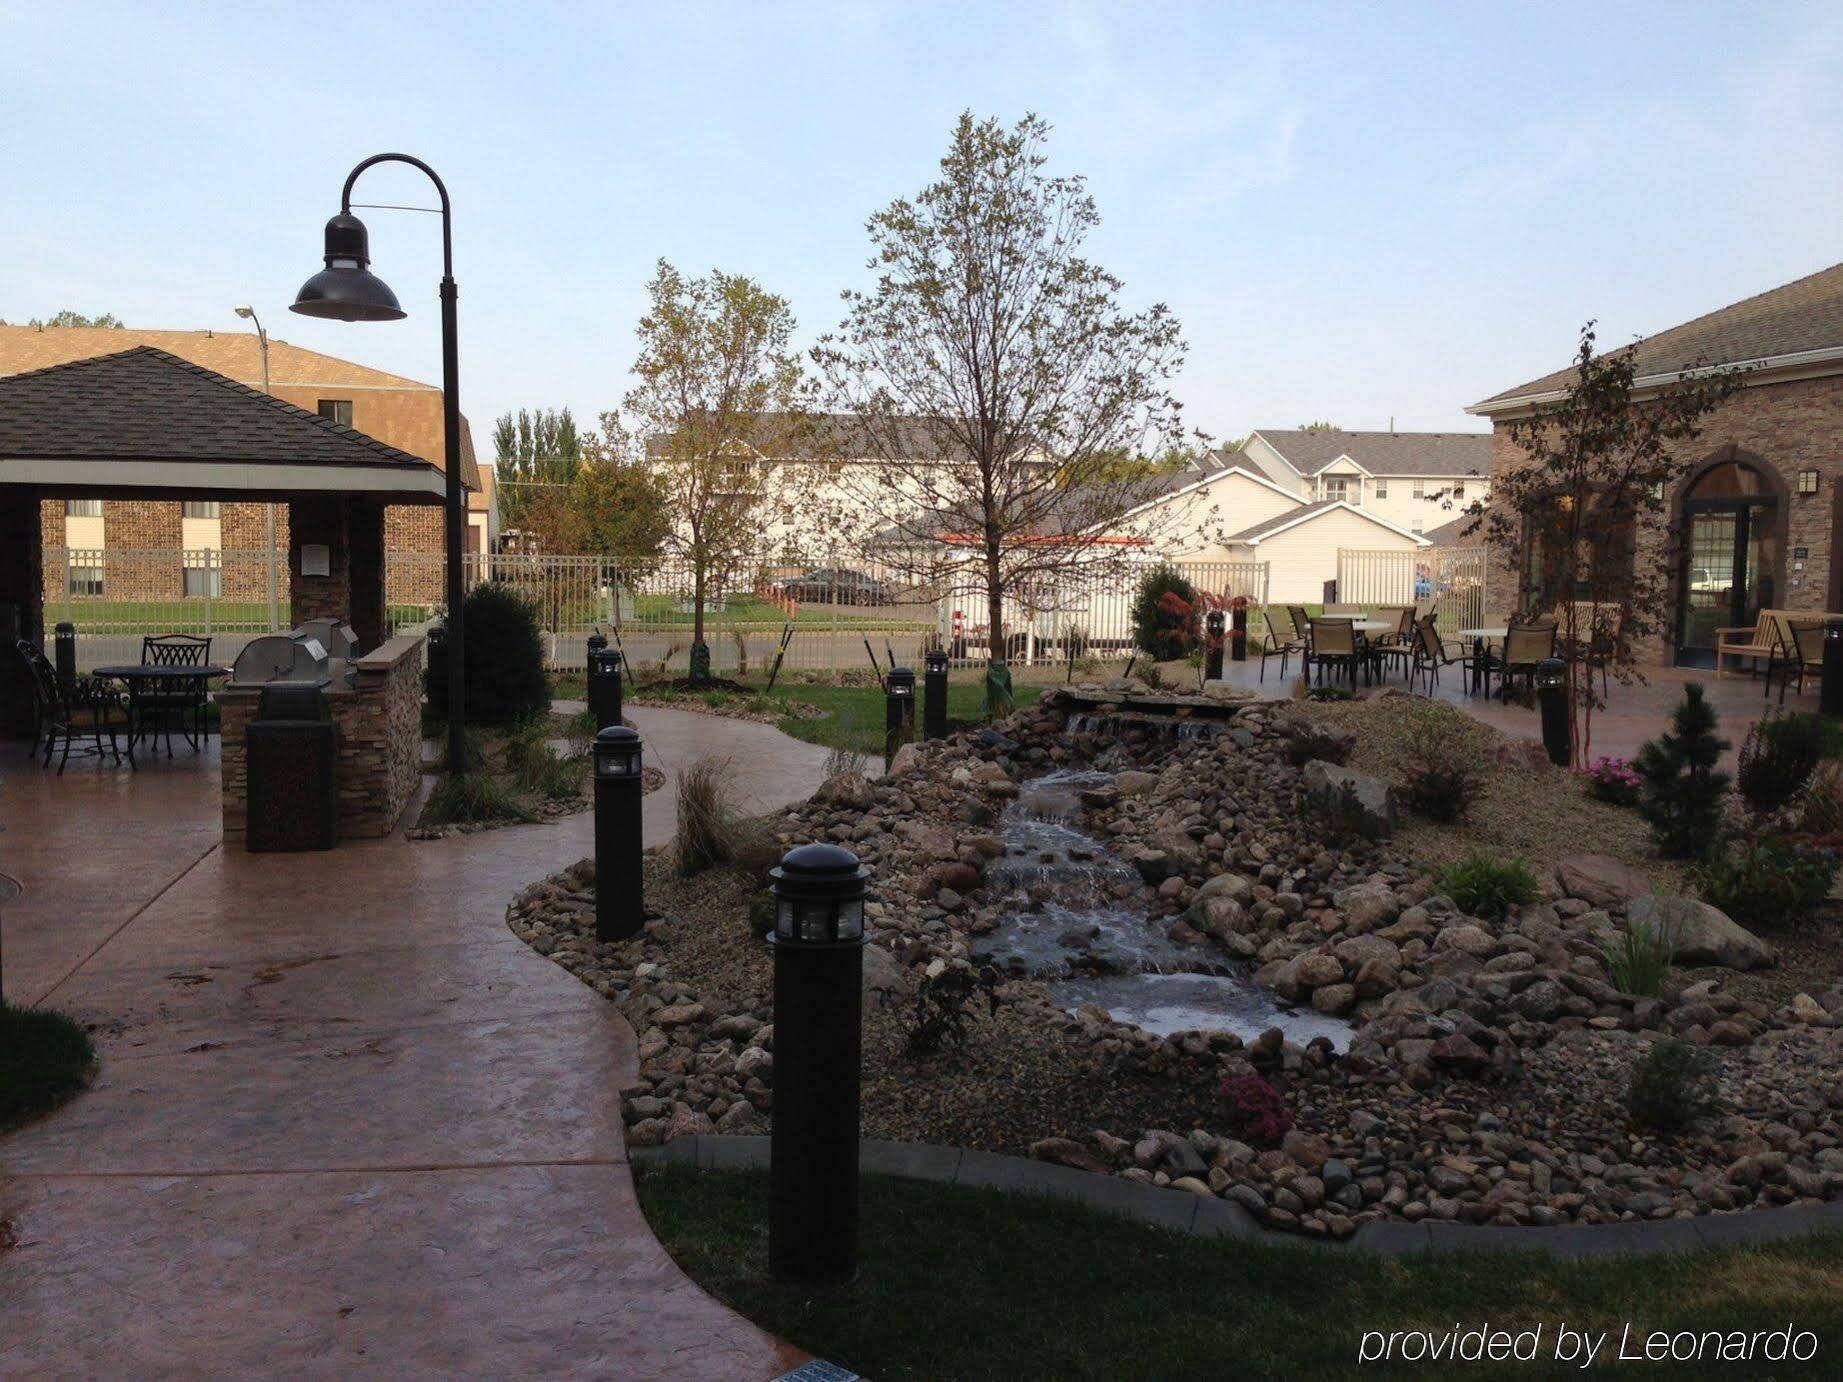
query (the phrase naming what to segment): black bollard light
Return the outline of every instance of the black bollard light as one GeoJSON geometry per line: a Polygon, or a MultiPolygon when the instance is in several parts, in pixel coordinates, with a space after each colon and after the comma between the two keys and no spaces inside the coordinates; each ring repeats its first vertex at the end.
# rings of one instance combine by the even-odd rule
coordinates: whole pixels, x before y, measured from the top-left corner
{"type": "Polygon", "coordinates": [[[931,741],[946,737],[949,658],[944,650],[934,649],[925,653],[923,735],[931,741]]]}
{"type": "Polygon", "coordinates": [[[1206,616],[1206,680],[1221,680],[1223,668],[1223,650],[1225,635],[1225,619],[1222,609],[1210,609],[1206,616]]]}
{"type": "Polygon", "coordinates": [[[913,735],[915,719],[915,677],[912,669],[897,667],[891,669],[885,678],[886,696],[886,769],[902,744],[913,735]]]}
{"type": "Polygon", "coordinates": [[[67,686],[75,684],[76,675],[76,635],[74,624],[68,621],[60,621],[55,625],[54,644],[54,664],[56,676],[61,683],[67,686]]]}
{"type": "Polygon", "coordinates": [[[1827,717],[1843,717],[1843,620],[1831,620],[1826,623],[1824,645],[1822,681],[1820,695],[1820,711],[1827,717]]]}
{"type": "Polygon", "coordinates": [[[1548,658],[1540,661],[1537,666],[1535,681],[1540,710],[1544,745],[1552,763],[1562,767],[1570,764],[1572,755],[1567,686],[1567,666],[1560,658],[1548,658]]]}
{"type": "Polygon", "coordinates": [[[621,660],[619,650],[609,647],[606,637],[597,632],[587,639],[587,665],[588,705],[595,715],[598,730],[621,723],[623,694],[621,660]]]}
{"type": "Polygon", "coordinates": [[[640,735],[630,727],[617,724],[600,729],[593,743],[596,904],[596,934],[598,941],[616,941],[638,934],[644,923],[642,860],[642,743],[640,735]]]}
{"type": "Polygon", "coordinates": [[[772,1277],[783,1283],[818,1286],[846,1283],[855,1275],[857,1247],[864,901],[867,873],[853,852],[832,844],[810,844],[789,851],[771,873],[777,920],[770,941],[774,957],[774,1113],[771,1138],[770,1263],[772,1277]]]}
{"type": "Polygon", "coordinates": [[[1231,612],[1231,630],[1230,634],[1231,660],[1241,662],[1246,660],[1247,650],[1248,612],[1246,599],[1238,599],[1231,612]]]}

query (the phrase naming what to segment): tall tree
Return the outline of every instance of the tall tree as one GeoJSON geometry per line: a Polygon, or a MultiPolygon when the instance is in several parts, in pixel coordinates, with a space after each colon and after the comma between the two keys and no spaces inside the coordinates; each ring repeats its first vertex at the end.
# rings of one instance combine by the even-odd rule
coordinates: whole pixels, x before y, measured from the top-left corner
{"type": "Polygon", "coordinates": [[[1687,447],[1699,435],[1703,420],[1741,386],[1743,369],[1688,367],[1660,387],[1635,390],[1634,346],[1600,354],[1591,320],[1580,332],[1573,377],[1560,397],[1506,423],[1507,438],[1521,454],[1494,472],[1489,499],[1471,505],[1467,535],[1481,533],[1507,568],[1524,572],[1524,601],[1538,614],[1558,604],[1560,654],[1568,666],[1572,756],[1577,767],[1588,760],[1594,711],[1604,705],[1591,673],[1603,660],[1622,683],[1641,680],[1636,650],[1664,633],[1675,606],[1668,595],[1672,559],[1663,535],[1668,495],[1695,462],[1687,447]]]}
{"type": "Polygon", "coordinates": [[[494,429],[495,456],[502,522],[508,528],[529,529],[533,505],[549,490],[566,491],[582,460],[582,441],[569,408],[510,411],[497,418],[494,429]]]}
{"type": "MultiPolygon", "coordinates": [[[[983,588],[995,676],[1005,675],[1007,600],[1121,565],[1132,548],[1121,542],[1123,520],[1171,487],[1157,466],[1122,464],[1122,458],[1161,456],[1184,441],[1179,404],[1167,388],[1186,351],[1177,320],[1162,303],[1134,313],[1121,306],[1122,281],[1082,256],[1082,246],[1100,218],[1082,177],[1050,176],[1043,149],[1051,127],[1032,114],[1010,127],[962,114],[937,178],[912,199],[898,199],[868,220],[875,287],[845,293],[846,319],[813,351],[834,408],[856,415],[859,453],[884,464],[845,467],[845,482],[883,526],[896,529],[911,563],[931,562],[927,577],[968,580],[983,588]]],[[[1141,513],[1141,527],[1167,527],[1172,514],[1141,513]]],[[[1148,544],[1160,535],[1135,529],[1148,544]]]]}
{"type": "Polygon", "coordinates": [[[714,582],[728,578],[758,547],[772,508],[787,499],[765,472],[810,428],[810,388],[790,343],[796,323],[788,302],[748,277],[714,270],[707,276],[687,277],[662,258],[648,287],[650,308],[638,325],[639,353],[631,370],[640,382],[622,400],[626,422],[638,435],[676,526],[671,540],[692,567],[694,648],[704,643],[706,605],[714,582]]]}
{"type": "MultiPolygon", "coordinates": [[[[27,325],[38,328],[51,327],[73,327],[119,329],[124,327],[122,320],[110,313],[88,316],[70,309],[62,309],[47,319],[32,318],[27,325]]],[[[0,318],[0,326],[9,324],[4,318],[0,318]]]]}

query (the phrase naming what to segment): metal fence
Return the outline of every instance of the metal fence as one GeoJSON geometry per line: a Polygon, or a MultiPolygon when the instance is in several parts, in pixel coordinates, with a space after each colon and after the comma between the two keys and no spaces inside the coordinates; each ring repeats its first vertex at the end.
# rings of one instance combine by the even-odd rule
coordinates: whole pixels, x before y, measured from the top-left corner
{"type": "Polygon", "coordinates": [[[1485,622],[1488,551],[1481,547],[1435,547],[1415,551],[1339,549],[1337,591],[1339,602],[1367,605],[1415,605],[1423,611],[1431,610],[1443,631],[1480,626],[1485,622]]]}
{"type": "Polygon", "coordinates": [[[212,636],[214,661],[232,660],[254,636],[291,626],[286,555],[265,550],[84,548],[47,547],[43,552],[44,620],[47,627],[65,620],[78,629],[77,651],[79,668],[140,660],[142,637],[180,631],[212,636]]]}

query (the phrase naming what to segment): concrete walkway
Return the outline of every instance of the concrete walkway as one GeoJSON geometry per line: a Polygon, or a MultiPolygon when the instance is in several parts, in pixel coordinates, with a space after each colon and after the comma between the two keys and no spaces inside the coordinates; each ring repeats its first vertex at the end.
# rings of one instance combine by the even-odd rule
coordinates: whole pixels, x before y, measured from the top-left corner
{"type": "MultiPolygon", "coordinates": [[[[45,1002],[97,1025],[103,1065],[96,1086],[57,1114],[0,1140],[0,1375],[591,1374],[627,1377],[772,1378],[802,1357],[705,1296],[668,1260],[639,1215],[626,1163],[618,1090],[635,1075],[634,1033],[608,1004],[510,935],[502,914],[518,888],[589,853],[591,817],[440,840],[348,843],[330,854],[254,856],[219,846],[215,757],[163,759],[136,774],[83,762],[56,779],[0,745],[0,868],[24,885],[4,916],[5,985],[14,1002],[45,1002]]],[[[826,752],[749,722],[640,707],[632,712],[651,761],[669,773],[700,752],[730,755],[745,809],[763,810],[813,790],[826,752]]],[[[670,838],[675,805],[670,784],[646,799],[648,843],[670,838]]]]}

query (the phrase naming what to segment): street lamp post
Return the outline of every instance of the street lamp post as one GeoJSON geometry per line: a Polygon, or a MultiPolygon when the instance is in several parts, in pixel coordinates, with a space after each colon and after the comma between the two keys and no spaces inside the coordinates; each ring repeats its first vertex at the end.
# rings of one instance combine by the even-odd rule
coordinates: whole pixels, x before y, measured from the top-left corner
{"type": "Polygon", "coordinates": [[[403,153],[381,153],[362,160],[348,175],[342,188],[340,213],[327,222],[324,235],[325,267],[303,283],[291,310],[309,316],[346,321],[392,321],[407,316],[392,289],[369,271],[368,233],[362,221],[351,214],[353,185],[363,172],[378,162],[399,162],[417,168],[429,178],[439,196],[442,229],[443,273],[440,284],[444,418],[445,524],[447,617],[447,690],[448,763],[450,772],[464,772],[464,580],[462,550],[465,521],[460,464],[460,414],[458,402],[457,289],[453,271],[450,199],[444,184],[432,168],[421,160],[403,153]]]}
{"type": "MultiPolygon", "coordinates": [[[[277,522],[276,503],[272,500],[265,504],[266,574],[269,631],[274,632],[279,629],[279,594],[276,561],[277,522]]],[[[237,305],[234,310],[238,317],[252,321],[258,334],[264,394],[271,394],[268,338],[264,327],[251,305],[237,305]]]]}

